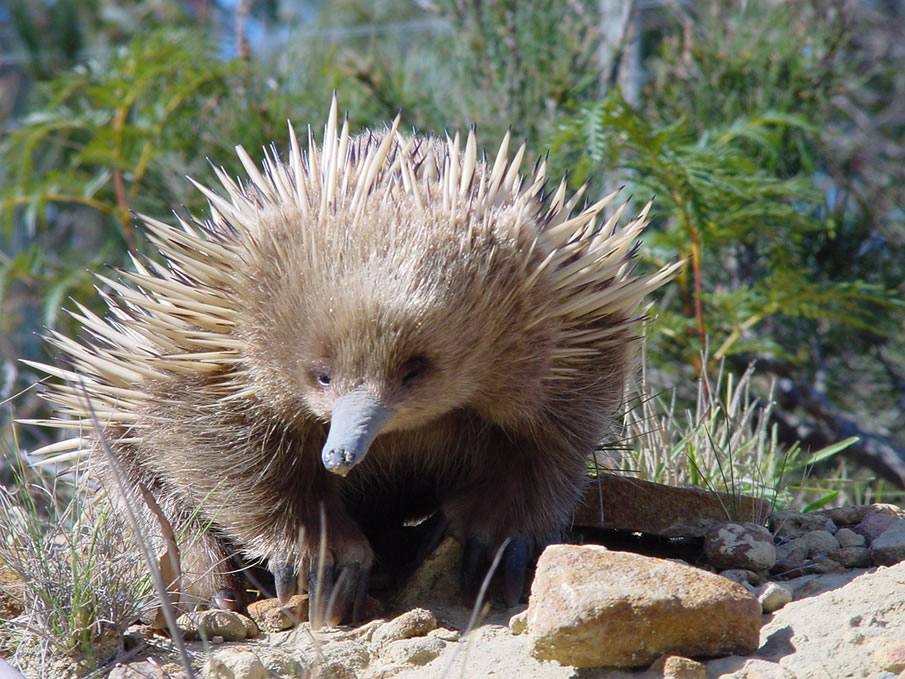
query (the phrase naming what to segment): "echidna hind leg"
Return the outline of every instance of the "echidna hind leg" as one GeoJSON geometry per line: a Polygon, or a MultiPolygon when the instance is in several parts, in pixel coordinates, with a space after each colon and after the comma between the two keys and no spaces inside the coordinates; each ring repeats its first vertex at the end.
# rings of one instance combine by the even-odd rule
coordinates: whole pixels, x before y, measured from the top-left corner
{"type": "Polygon", "coordinates": [[[227,544],[215,536],[208,534],[197,534],[186,543],[180,546],[181,580],[181,599],[185,608],[221,608],[229,610],[243,610],[247,602],[246,591],[246,580],[243,573],[234,560],[234,550],[227,544]]]}

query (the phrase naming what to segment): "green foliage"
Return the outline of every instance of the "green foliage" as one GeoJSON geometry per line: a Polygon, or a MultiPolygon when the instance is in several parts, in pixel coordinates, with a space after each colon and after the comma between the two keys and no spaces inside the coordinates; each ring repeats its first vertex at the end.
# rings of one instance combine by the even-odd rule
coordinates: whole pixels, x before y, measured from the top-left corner
{"type": "Polygon", "coordinates": [[[408,35],[401,44],[373,42],[365,52],[346,59],[349,72],[366,87],[373,100],[382,104],[384,118],[402,109],[405,121],[421,129],[438,132],[478,125],[483,140],[492,146],[510,128],[515,139],[525,139],[532,156],[543,152],[539,145],[566,102],[580,101],[592,97],[598,83],[595,3],[583,0],[577,2],[496,0],[466,3],[450,0],[422,3],[448,23],[449,29],[440,35],[408,35]],[[555,25],[555,40],[550,34],[555,25]]]}
{"type": "MultiPolygon", "coordinates": [[[[807,121],[797,116],[769,111],[761,115],[736,119],[727,125],[699,133],[683,120],[657,127],[642,118],[615,90],[606,96],[563,119],[550,145],[562,164],[575,169],[570,178],[580,184],[601,167],[622,170],[620,178],[631,183],[634,192],[655,195],[660,231],[648,241],[660,256],[676,253],[687,262],[680,279],[683,307],[699,322],[697,336],[674,326],[670,335],[689,361],[701,351],[704,336],[714,345],[713,361],[738,352],[765,351],[774,354],[784,353],[766,336],[762,340],[748,331],[774,316],[832,320],[870,331],[876,311],[891,304],[881,288],[862,281],[820,280],[806,262],[811,237],[832,227],[813,217],[813,208],[820,204],[820,195],[806,176],[777,177],[759,164],[759,158],[773,158],[783,149],[769,146],[782,136],[772,132],[776,127],[804,134],[813,130],[807,121]],[[760,155],[752,152],[763,148],[770,152],[760,155]],[[689,311],[699,302],[698,314],[689,311]]],[[[663,318],[667,325],[675,318],[663,318]]]]}
{"type": "MultiPolygon", "coordinates": [[[[722,361],[713,380],[705,373],[697,383],[696,400],[691,409],[681,411],[674,393],[651,394],[646,380],[640,385],[638,395],[625,410],[620,438],[628,444],[622,451],[622,466],[627,467],[640,478],[676,486],[689,486],[727,492],[733,497],[746,495],[768,499],[775,509],[809,506],[815,508],[831,503],[851,486],[850,482],[822,479],[807,480],[815,465],[824,464],[857,440],[852,437],[816,452],[804,453],[797,444],[784,451],[778,440],[776,426],[771,423],[771,413],[776,406],[771,389],[764,400],[755,396],[752,384],[756,371],[752,365],[738,378],[726,372],[722,361]]],[[[732,516],[733,507],[726,507],[731,519],[752,521],[752,517],[732,516]]]]}
{"type": "Polygon", "coordinates": [[[5,140],[0,151],[9,162],[7,173],[12,181],[0,194],[0,207],[5,215],[4,226],[7,238],[11,238],[17,207],[24,207],[28,232],[37,233],[47,228],[48,203],[69,203],[88,207],[109,218],[105,223],[125,242],[133,247],[130,210],[158,207],[160,199],[178,203],[182,196],[169,194],[147,201],[145,188],[164,189],[168,182],[153,173],[171,169],[159,162],[169,154],[178,154],[186,167],[196,166],[189,156],[194,147],[189,119],[210,108],[229,86],[227,79],[236,71],[232,66],[211,58],[211,52],[203,43],[179,34],[155,33],[136,39],[130,47],[117,51],[109,61],[93,61],[46,83],[46,101],[42,109],[28,114],[5,140]]]}

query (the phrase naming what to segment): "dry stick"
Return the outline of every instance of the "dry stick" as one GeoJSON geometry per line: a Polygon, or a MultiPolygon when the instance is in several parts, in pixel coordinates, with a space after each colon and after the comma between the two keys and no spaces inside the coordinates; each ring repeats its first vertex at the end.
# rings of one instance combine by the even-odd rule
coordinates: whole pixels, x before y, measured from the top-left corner
{"type": "Polygon", "coordinates": [[[80,385],[94,429],[98,434],[98,444],[103,451],[118,490],[123,498],[129,521],[135,534],[144,559],[153,580],[160,599],[164,617],[172,635],[173,641],[177,647],[183,665],[189,679],[194,679],[194,673],[182,635],[176,624],[176,617],[174,608],[168,596],[167,589],[159,569],[152,556],[145,540],[141,532],[141,527],[129,497],[128,490],[117,461],[111,448],[102,434],[100,423],[96,415],[84,382],[80,379],[80,385]]]}
{"type": "MultiPolygon", "coordinates": [[[[161,566],[161,576],[167,584],[167,593],[170,601],[178,601],[179,594],[182,590],[180,558],[180,553],[175,535],[172,526],[163,513],[159,505],[144,483],[139,483],[138,488],[146,505],[158,521],[160,526],[165,547],[164,555],[158,563],[164,564],[163,558],[165,557],[167,566],[166,578],[163,578],[163,570],[161,566]],[[175,589],[171,591],[170,588],[175,584],[175,589]]],[[[154,622],[160,623],[160,610],[154,622]]]]}

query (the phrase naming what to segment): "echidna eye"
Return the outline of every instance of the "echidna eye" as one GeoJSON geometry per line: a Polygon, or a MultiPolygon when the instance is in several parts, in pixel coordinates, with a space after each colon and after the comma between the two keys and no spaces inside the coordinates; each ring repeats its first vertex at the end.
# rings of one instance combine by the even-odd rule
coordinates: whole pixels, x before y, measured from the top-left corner
{"type": "Polygon", "coordinates": [[[326,387],[330,386],[332,380],[331,376],[327,373],[323,372],[317,372],[314,374],[316,383],[321,387],[326,387]]]}
{"type": "Polygon", "coordinates": [[[414,356],[406,361],[402,366],[401,372],[402,376],[402,384],[407,387],[410,386],[423,377],[429,367],[429,362],[423,356],[414,356]]]}

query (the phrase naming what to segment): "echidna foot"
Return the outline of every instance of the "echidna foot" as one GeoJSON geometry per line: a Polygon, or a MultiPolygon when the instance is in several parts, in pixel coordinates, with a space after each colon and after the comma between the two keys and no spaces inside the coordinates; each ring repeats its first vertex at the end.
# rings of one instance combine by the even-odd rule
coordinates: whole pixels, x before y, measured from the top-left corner
{"type": "MultiPolygon", "coordinates": [[[[521,601],[532,553],[531,545],[527,539],[517,536],[509,539],[504,549],[499,562],[497,573],[491,574],[492,578],[502,580],[502,599],[509,608],[515,606],[521,601]]],[[[461,574],[461,593],[464,606],[473,607],[477,601],[479,594],[492,563],[491,556],[495,556],[486,542],[476,537],[470,537],[465,542],[462,559],[461,574]]]]}
{"type": "Polygon", "coordinates": [[[325,626],[337,626],[350,614],[350,623],[356,625],[362,622],[370,578],[371,569],[355,561],[334,566],[325,564],[319,567],[313,567],[308,571],[309,619],[314,630],[325,626]]]}

